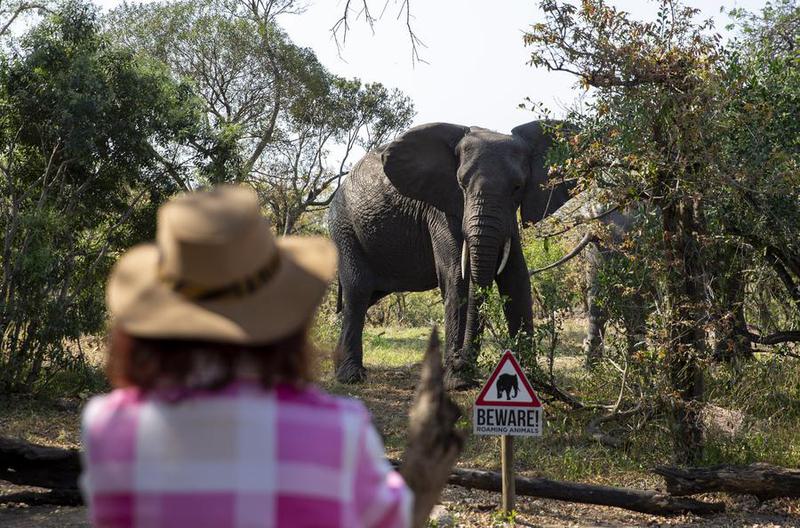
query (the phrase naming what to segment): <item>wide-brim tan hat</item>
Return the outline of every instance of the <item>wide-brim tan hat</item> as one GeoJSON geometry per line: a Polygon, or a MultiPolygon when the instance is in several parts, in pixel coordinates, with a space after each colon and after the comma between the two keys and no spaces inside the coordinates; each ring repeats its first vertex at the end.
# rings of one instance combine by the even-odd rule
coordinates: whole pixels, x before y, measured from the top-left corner
{"type": "Polygon", "coordinates": [[[134,247],[122,256],[112,271],[107,289],[107,303],[115,324],[132,336],[148,338],[179,339],[248,344],[264,344],[286,337],[309,323],[336,271],[336,249],[330,241],[321,237],[274,237],[267,218],[261,216],[255,192],[245,187],[225,186],[208,191],[183,194],[159,208],[156,242],[134,247]]]}

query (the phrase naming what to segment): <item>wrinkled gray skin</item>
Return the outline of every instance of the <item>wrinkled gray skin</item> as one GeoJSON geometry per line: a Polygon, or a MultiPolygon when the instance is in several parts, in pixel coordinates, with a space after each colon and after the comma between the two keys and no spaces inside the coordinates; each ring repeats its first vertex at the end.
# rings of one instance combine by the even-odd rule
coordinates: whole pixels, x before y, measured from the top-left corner
{"type": "MultiPolygon", "coordinates": [[[[584,341],[584,349],[588,363],[593,366],[602,355],[605,330],[609,315],[598,300],[599,284],[599,274],[606,262],[613,258],[623,256],[620,252],[614,248],[622,242],[634,224],[635,218],[630,210],[622,211],[616,210],[608,213],[600,221],[607,226],[610,233],[611,248],[598,240],[591,241],[585,249],[586,267],[586,296],[588,319],[587,335],[584,341]]],[[[646,316],[650,312],[640,291],[623,296],[622,321],[626,332],[627,348],[629,354],[644,347],[646,332],[646,316]]]]}
{"type": "MultiPolygon", "coordinates": [[[[625,259],[624,255],[616,249],[627,237],[644,211],[643,206],[634,205],[624,209],[609,210],[608,206],[600,205],[593,202],[591,197],[580,196],[572,199],[579,205],[574,206],[569,202],[559,213],[569,210],[565,215],[587,218],[596,218],[601,227],[588,233],[578,246],[557,262],[532,273],[558,266],[583,252],[586,260],[586,294],[588,326],[583,345],[588,366],[593,366],[603,355],[605,328],[609,317],[599,298],[599,273],[612,258],[625,259]],[[598,236],[601,229],[607,233],[607,237],[598,236]]],[[[744,313],[744,284],[735,273],[723,287],[720,293],[726,296],[731,307],[730,318],[717,327],[714,346],[716,359],[729,361],[735,358],[749,357],[752,353],[750,344],[741,339],[739,330],[747,328],[744,313]]],[[[645,287],[643,291],[638,291],[624,295],[622,309],[622,322],[626,332],[627,350],[629,354],[646,347],[646,320],[652,309],[653,288],[645,287]]]]}
{"type": "MultiPolygon", "coordinates": [[[[604,265],[613,258],[623,256],[616,248],[623,242],[636,222],[636,215],[640,212],[635,208],[611,210],[607,205],[596,203],[588,191],[584,195],[575,197],[559,211],[559,215],[567,217],[571,220],[595,218],[600,227],[586,233],[581,242],[562,259],[544,268],[532,271],[532,275],[541,271],[559,266],[583,252],[586,264],[586,303],[588,323],[587,333],[583,343],[587,364],[593,366],[602,355],[605,330],[608,319],[608,313],[602,305],[599,295],[600,290],[599,275],[604,265]],[[601,238],[600,231],[608,235],[601,238]],[[606,243],[600,240],[604,238],[606,243]]],[[[626,331],[627,347],[629,354],[645,345],[646,327],[646,319],[649,309],[641,292],[636,292],[624,296],[622,310],[622,321],[626,331]]]]}
{"type": "MultiPolygon", "coordinates": [[[[645,210],[645,206],[631,206],[623,210],[613,210],[598,220],[608,228],[609,233],[608,246],[597,240],[588,244],[585,251],[587,264],[586,279],[589,322],[584,348],[588,364],[593,364],[602,356],[605,327],[609,316],[597,299],[599,287],[598,273],[610,259],[615,258],[625,260],[625,256],[616,249],[627,237],[645,210]]],[[[750,357],[752,353],[750,343],[741,338],[740,330],[747,328],[744,311],[744,283],[739,275],[733,274],[727,281],[717,284],[717,294],[724,295],[730,308],[729,319],[724,321],[716,321],[712,345],[715,359],[727,361],[750,357]]],[[[629,354],[646,347],[646,319],[653,309],[654,286],[644,284],[641,290],[622,296],[622,321],[626,332],[627,350],[629,354]]],[[[604,211],[596,209],[591,212],[596,216],[604,211]]],[[[715,322],[711,315],[708,322],[715,322]]]]}
{"type": "Polygon", "coordinates": [[[532,333],[532,311],[530,282],[521,247],[517,209],[526,223],[538,221],[562,205],[569,197],[568,187],[543,188],[547,175],[545,158],[550,142],[539,121],[516,127],[509,136],[480,128],[438,123],[416,126],[391,143],[369,153],[358,162],[332,201],[329,217],[330,233],[339,251],[339,280],[342,329],[335,355],[336,378],[347,383],[363,380],[366,374],[362,360],[362,334],[367,308],[392,292],[428,290],[439,286],[445,305],[446,385],[450,390],[474,385],[472,373],[481,327],[478,315],[480,300],[475,286],[486,287],[496,281],[500,294],[509,298],[504,307],[509,331],[512,336],[521,330],[532,333]],[[505,268],[498,274],[506,241],[510,247],[505,268]],[[467,249],[462,280],[462,243],[467,249]]]}

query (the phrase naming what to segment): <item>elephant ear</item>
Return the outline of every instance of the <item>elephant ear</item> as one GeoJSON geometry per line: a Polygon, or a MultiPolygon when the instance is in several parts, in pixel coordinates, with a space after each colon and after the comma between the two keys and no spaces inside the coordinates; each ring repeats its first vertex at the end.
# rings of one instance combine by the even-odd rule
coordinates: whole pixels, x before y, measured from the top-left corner
{"type": "Polygon", "coordinates": [[[414,127],[385,147],[382,157],[384,171],[389,180],[401,194],[430,204],[446,213],[457,214],[463,209],[463,195],[457,181],[458,160],[455,152],[456,146],[469,130],[468,127],[444,123],[433,123],[414,127]]]}
{"type": "Polygon", "coordinates": [[[553,213],[565,203],[570,197],[570,185],[562,183],[551,187],[547,185],[549,168],[546,163],[548,152],[553,143],[553,139],[550,131],[554,126],[558,126],[562,123],[558,121],[534,121],[512,128],[512,134],[527,143],[532,152],[530,164],[530,176],[525,188],[521,204],[521,217],[523,223],[536,223],[553,213]]]}

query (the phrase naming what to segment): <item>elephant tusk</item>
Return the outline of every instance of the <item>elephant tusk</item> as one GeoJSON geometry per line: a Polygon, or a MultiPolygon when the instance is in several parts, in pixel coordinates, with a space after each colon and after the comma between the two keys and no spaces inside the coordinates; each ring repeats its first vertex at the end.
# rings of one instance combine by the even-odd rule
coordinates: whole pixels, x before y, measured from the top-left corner
{"type": "Polygon", "coordinates": [[[529,275],[532,276],[538,273],[557,267],[573,258],[577,255],[590,243],[597,241],[597,239],[591,232],[587,232],[575,248],[566,255],[557,261],[551,264],[541,268],[529,270],[529,275]]]}
{"type": "Polygon", "coordinates": [[[463,281],[466,275],[466,270],[468,259],[468,252],[467,243],[465,239],[462,246],[461,261],[461,276],[463,281]]]}
{"type": "Polygon", "coordinates": [[[510,254],[511,242],[510,238],[508,238],[505,243],[503,250],[503,255],[499,267],[497,271],[497,275],[502,273],[507,263],[510,254]]]}

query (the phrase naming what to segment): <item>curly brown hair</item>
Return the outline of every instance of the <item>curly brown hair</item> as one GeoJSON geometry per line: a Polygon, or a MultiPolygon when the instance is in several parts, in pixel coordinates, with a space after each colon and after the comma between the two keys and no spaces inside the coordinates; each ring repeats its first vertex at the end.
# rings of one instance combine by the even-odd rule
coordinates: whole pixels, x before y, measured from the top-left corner
{"type": "Polygon", "coordinates": [[[247,345],[190,340],[144,338],[131,336],[118,326],[112,329],[106,372],[113,387],[118,388],[134,386],[144,390],[163,387],[182,387],[204,389],[220,389],[237,378],[245,370],[254,375],[266,389],[278,383],[288,383],[301,386],[314,380],[316,352],[308,339],[308,326],[280,340],[265,345],[247,345]]]}

